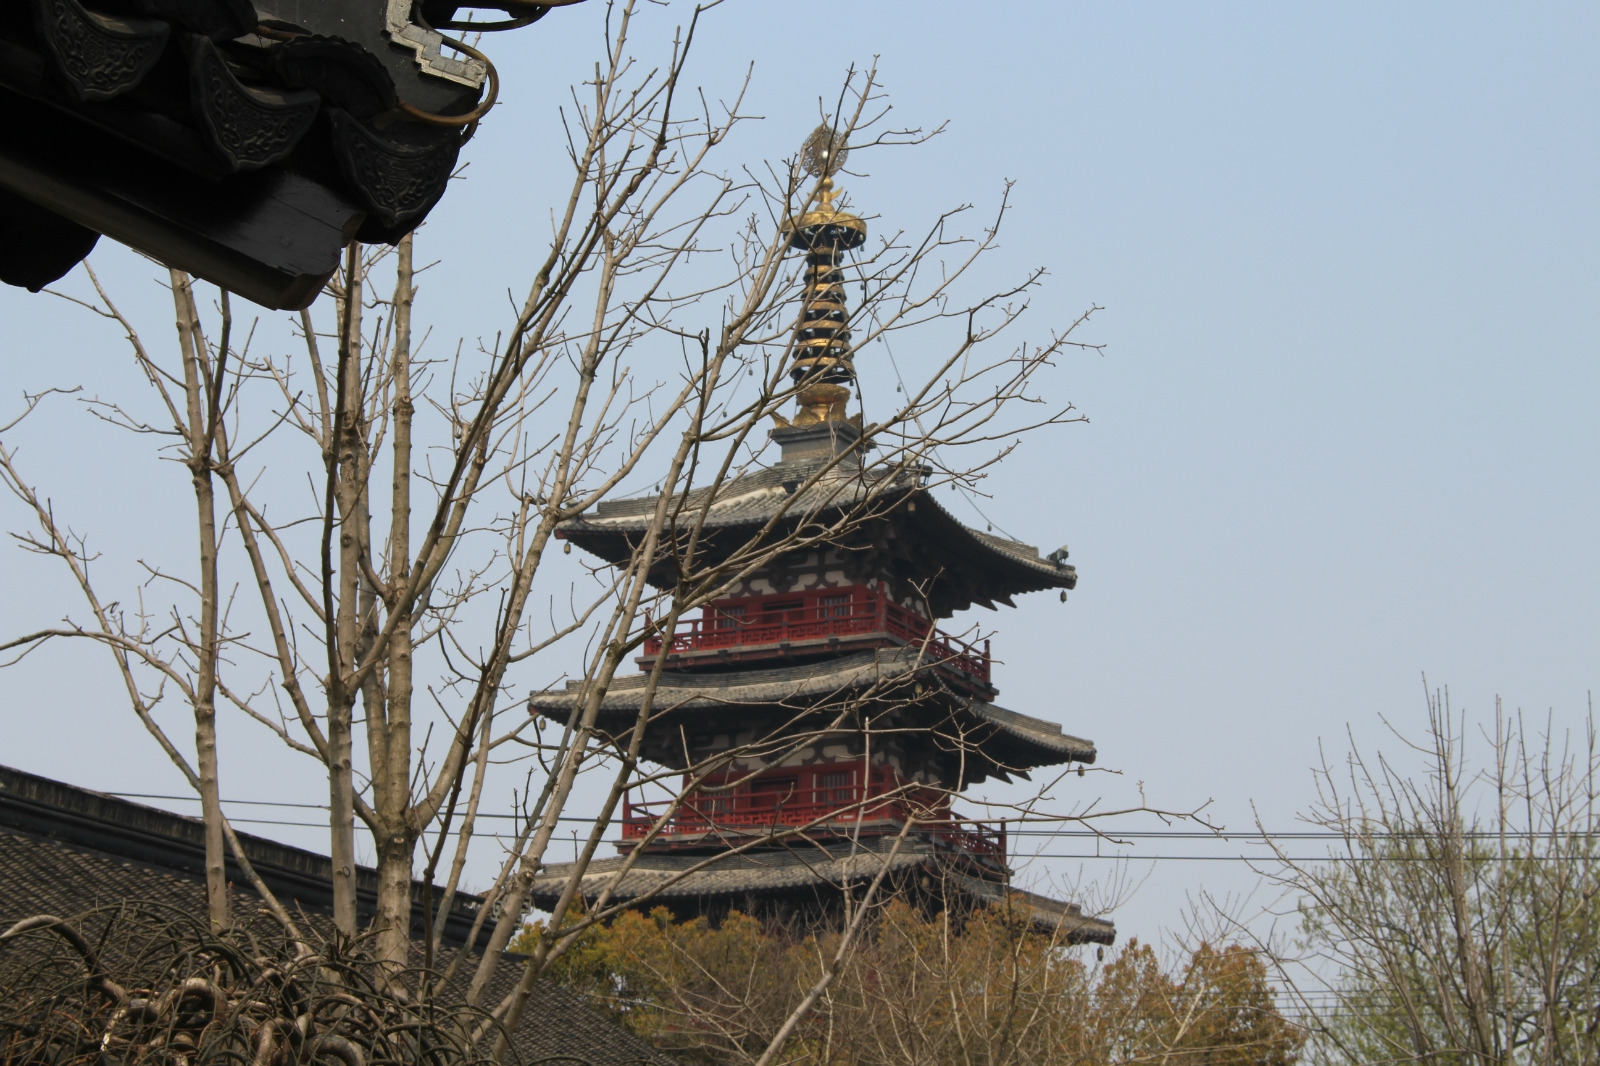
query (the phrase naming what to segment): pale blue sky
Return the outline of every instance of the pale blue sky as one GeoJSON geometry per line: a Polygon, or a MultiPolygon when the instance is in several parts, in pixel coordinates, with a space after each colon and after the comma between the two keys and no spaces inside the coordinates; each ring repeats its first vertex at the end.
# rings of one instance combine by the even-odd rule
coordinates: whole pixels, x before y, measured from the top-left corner
{"type": "MultiPolygon", "coordinates": [[[[1256,803],[1268,825],[1286,827],[1308,800],[1319,739],[1342,751],[1346,724],[1364,741],[1382,740],[1381,715],[1414,733],[1423,718],[1422,673],[1472,713],[1490,712],[1494,699],[1573,723],[1600,675],[1600,436],[1595,413],[1600,397],[1600,10],[1591,4],[1113,5],[743,1],[713,12],[701,38],[696,78],[719,97],[755,62],[749,112],[766,116],[729,145],[733,158],[754,164],[792,152],[846,66],[876,57],[902,122],[950,129],[928,148],[865,161],[847,188],[882,224],[915,228],[952,203],[993,204],[1004,178],[1017,181],[1011,227],[989,269],[997,285],[1040,263],[1050,268],[1037,327],[1102,304],[1086,334],[1106,352],[1066,358],[1048,386],[1092,419],[1027,443],[994,477],[985,511],[1003,528],[1046,549],[1068,541],[1082,581],[1067,606],[1043,595],[992,618],[1003,703],[1098,741],[1102,763],[1125,776],[1074,779],[1062,797],[1126,802],[1140,780],[1153,801],[1181,807],[1214,798],[1217,819],[1242,829],[1256,803]]],[[[468,177],[432,216],[424,247],[451,264],[426,280],[422,306],[439,336],[473,335],[500,322],[504,286],[523,284],[550,194],[562,184],[551,106],[592,57],[602,11],[596,0],[490,42],[507,99],[468,148],[468,177]]],[[[0,674],[0,761],[93,787],[176,792],[176,776],[131,726],[109,672],[83,652],[0,674]]],[[[131,384],[115,334],[63,302],[0,291],[0,423],[25,388],[74,383],[105,394],[131,384]]],[[[119,439],[64,403],[56,424],[20,439],[64,503],[136,507],[152,476],[119,439]]],[[[1151,938],[1196,887],[1240,892],[1252,878],[1239,863],[1163,862],[1117,918],[1125,932],[1151,938]]],[[[0,554],[0,615],[13,633],[77,607],[40,563],[0,554]]],[[[106,244],[94,262],[155,331],[171,318],[147,263],[106,244]]],[[[262,757],[242,730],[230,742],[238,797],[272,797],[303,775],[262,757]]],[[[124,557],[188,533],[153,501],[136,525],[96,530],[124,557]]],[[[862,356],[865,396],[887,376],[862,356]]],[[[1172,854],[1180,845],[1150,841],[1133,850],[1172,854]]],[[[0,501],[8,529],[21,517],[0,501]]]]}

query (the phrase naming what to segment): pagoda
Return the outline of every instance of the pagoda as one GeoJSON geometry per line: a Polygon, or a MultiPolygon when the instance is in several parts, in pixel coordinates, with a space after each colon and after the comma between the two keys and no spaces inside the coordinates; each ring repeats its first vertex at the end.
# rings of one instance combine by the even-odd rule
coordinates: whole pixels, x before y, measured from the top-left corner
{"type": "MultiPolygon", "coordinates": [[[[791,546],[757,568],[744,567],[693,617],[643,643],[640,674],[616,677],[603,696],[597,727],[621,737],[633,728],[659,665],[641,758],[683,776],[682,796],[657,799],[631,793],[623,808],[618,856],[591,861],[579,894],[717,920],[732,909],[786,924],[836,921],[846,901],[888,868],[882,890],[936,913],[1003,904],[1071,942],[1111,943],[1115,927],[1067,903],[1012,887],[1006,825],[965,819],[953,807],[958,792],[989,779],[1026,779],[1034,769],[1095,761],[1094,743],[1063,733],[1059,725],[998,706],[990,649],[950,636],[939,623],[972,606],[1012,605],[1016,594],[1074,588],[1077,574],[1065,557],[964,525],[935,500],[922,465],[865,461],[861,420],[846,413],[856,376],[841,261],[866,240],[866,222],[836,205],[833,179],[846,151],[824,126],[807,143],[802,163],[821,180],[810,210],[784,222],[790,246],[806,256],[801,307],[792,342],[796,413],[771,430],[777,461],[712,487],[684,492],[682,513],[705,512],[695,564],[712,567],[762,540],[791,546]]],[[[611,565],[628,566],[651,523],[658,496],[606,502],[557,529],[557,535],[611,565]]],[[[565,723],[584,693],[582,681],[530,696],[530,712],[565,723]]],[[[533,882],[531,901],[546,909],[556,904],[572,869],[552,863],[533,882]]],[[[657,588],[672,589],[678,572],[670,545],[649,578],[657,588]]]]}

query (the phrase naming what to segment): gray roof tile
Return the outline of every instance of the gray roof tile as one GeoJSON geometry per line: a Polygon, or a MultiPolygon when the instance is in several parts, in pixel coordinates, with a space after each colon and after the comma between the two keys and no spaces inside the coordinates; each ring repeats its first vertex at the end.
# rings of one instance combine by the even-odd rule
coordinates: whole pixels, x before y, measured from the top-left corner
{"type": "MultiPolygon", "coordinates": [[[[802,491],[796,490],[824,467],[821,460],[781,463],[732,478],[722,485],[690,490],[671,505],[687,516],[706,508],[705,527],[711,529],[762,525],[781,512],[789,523],[827,525],[851,508],[897,505],[904,499],[919,506],[918,523],[942,525],[975,558],[1003,568],[1021,568],[1030,574],[1029,588],[1075,587],[1076,568],[1041,556],[1038,547],[971,528],[952,515],[921,483],[921,475],[913,470],[842,464],[802,491]]],[[[609,534],[637,534],[647,529],[660,499],[659,495],[601,502],[595,510],[562,524],[561,533],[581,543],[609,534]]]]}
{"type": "MultiPolygon", "coordinates": [[[[866,651],[815,662],[773,668],[715,672],[664,671],[654,696],[654,706],[663,712],[723,706],[821,701],[929,670],[917,647],[903,646],[866,651]]],[[[980,701],[952,694],[952,707],[992,725],[1013,740],[1040,749],[1041,765],[1064,761],[1093,762],[1097,752],[1092,741],[1064,734],[1059,725],[980,701]]],[[[604,712],[637,711],[645,697],[649,675],[637,674],[615,678],[601,703],[604,712]]],[[[531,694],[529,707],[541,713],[565,716],[581,693],[584,682],[572,680],[562,688],[531,694]]]]}
{"type": "MultiPolygon", "coordinates": [[[[25,917],[43,913],[69,918],[103,907],[127,903],[148,904],[204,915],[206,907],[203,879],[189,869],[188,835],[199,826],[195,820],[0,767],[0,806],[0,930],[25,917]],[[138,836],[143,861],[101,850],[101,846],[118,848],[117,833],[138,836]],[[33,794],[47,793],[62,803],[54,808],[36,803],[25,806],[14,799],[27,785],[36,785],[33,794]],[[158,845],[164,827],[171,831],[172,851],[165,856],[158,845]],[[100,846],[85,846],[84,838],[100,846]]],[[[591,1066],[673,1066],[673,1061],[596,1010],[575,992],[541,981],[531,997],[513,1041],[524,1063],[571,1055],[591,1066]]],[[[521,975],[516,957],[499,966],[489,997],[494,1000],[509,992],[521,975]]],[[[279,898],[293,911],[300,904],[313,924],[329,928],[319,900],[302,901],[284,892],[279,898]]],[[[234,887],[234,908],[240,915],[254,912],[261,903],[247,886],[234,887]]],[[[246,847],[253,853],[284,846],[247,836],[246,847]]]]}
{"type": "MultiPolygon", "coordinates": [[[[580,896],[591,901],[607,890],[614,901],[623,902],[650,894],[649,903],[743,897],[755,893],[777,893],[801,889],[834,890],[871,881],[887,862],[891,874],[924,869],[971,903],[986,906],[1022,906],[1035,924],[1050,931],[1059,930],[1074,941],[1110,943],[1116,933],[1112,922],[1085,916],[1077,904],[1056,900],[962,871],[969,864],[955,859],[949,851],[924,838],[907,839],[891,858],[892,838],[878,835],[853,843],[791,842],[789,846],[768,846],[718,857],[708,864],[706,854],[678,852],[641,853],[627,873],[616,879],[628,860],[626,855],[592,861],[580,881],[580,896]]],[[[532,888],[533,898],[543,906],[556,902],[573,870],[572,864],[553,864],[542,869],[532,888]]]]}

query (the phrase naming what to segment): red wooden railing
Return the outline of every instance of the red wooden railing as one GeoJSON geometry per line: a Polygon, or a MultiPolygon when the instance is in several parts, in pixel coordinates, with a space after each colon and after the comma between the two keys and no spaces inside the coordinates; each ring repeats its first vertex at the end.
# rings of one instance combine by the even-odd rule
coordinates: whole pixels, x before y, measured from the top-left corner
{"type": "MultiPolygon", "coordinates": [[[[800,826],[845,827],[876,822],[898,827],[913,814],[909,805],[894,801],[841,810],[829,804],[779,804],[765,807],[732,805],[725,796],[711,800],[692,798],[685,800],[656,838],[658,842],[677,842],[686,836],[701,837],[709,833],[736,834],[800,826]]],[[[918,812],[925,832],[952,846],[983,857],[1005,860],[1007,847],[1004,823],[992,824],[953,816],[929,819],[927,812],[918,812]]],[[[672,801],[636,802],[626,801],[621,834],[624,840],[643,840],[672,801]]]]}
{"type": "Polygon", "coordinates": [[[669,643],[656,636],[645,641],[642,651],[647,658],[659,655],[665,645],[669,655],[731,649],[747,650],[829,639],[865,638],[882,635],[894,641],[923,648],[928,661],[946,666],[987,686],[991,681],[991,661],[986,640],[982,650],[937,630],[930,621],[890,599],[884,592],[861,585],[842,588],[823,588],[785,595],[724,599],[705,606],[701,618],[681,620],[669,643]]]}
{"type": "Polygon", "coordinates": [[[915,816],[925,832],[948,845],[982,857],[1004,861],[1007,853],[1006,826],[956,817],[945,798],[930,789],[924,796],[881,795],[892,786],[892,776],[878,775],[879,780],[862,785],[817,784],[826,774],[836,776],[843,765],[853,781],[862,781],[861,763],[825,764],[799,771],[780,771],[774,776],[790,786],[785,790],[761,790],[762,783],[772,783],[774,774],[753,779],[725,792],[701,791],[688,795],[673,809],[674,800],[636,801],[626,796],[621,829],[624,841],[644,839],[664,815],[669,815],[655,841],[680,844],[685,837],[702,838],[709,833],[742,834],[802,826],[851,832],[878,833],[893,831],[915,816]]]}

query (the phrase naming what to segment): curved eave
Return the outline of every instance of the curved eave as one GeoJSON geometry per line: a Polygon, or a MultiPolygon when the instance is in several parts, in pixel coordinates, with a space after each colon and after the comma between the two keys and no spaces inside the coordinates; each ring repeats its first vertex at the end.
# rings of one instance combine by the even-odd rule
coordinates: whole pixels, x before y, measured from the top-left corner
{"type": "Polygon", "coordinates": [[[1094,943],[1108,945],[1114,943],[1116,932],[1114,922],[1096,917],[1083,915],[1080,905],[1005,885],[1000,885],[961,874],[952,874],[963,892],[971,898],[987,905],[1009,908],[1027,918],[1036,930],[1048,936],[1057,936],[1069,943],[1094,943]]]}
{"type": "MultiPolygon", "coordinates": [[[[1077,586],[1077,572],[1071,564],[1057,563],[1041,555],[1035,546],[977,530],[963,523],[940,504],[927,489],[918,489],[909,497],[917,502],[919,509],[916,513],[922,520],[908,530],[937,541],[947,552],[951,559],[965,566],[983,567],[995,573],[996,584],[1007,590],[1000,597],[1055,588],[1071,590],[1077,586]],[[922,518],[925,507],[929,517],[922,518]]],[[[901,510],[896,510],[897,517],[910,518],[901,510]]]]}
{"type": "MultiPolygon", "coordinates": [[[[810,891],[836,895],[840,886],[869,882],[887,865],[891,874],[923,873],[941,882],[949,896],[979,907],[1004,907],[1024,918],[1039,931],[1068,943],[1113,944],[1116,931],[1113,922],[1083,914],[1081,906],[960,872],[925,842],[905,844],[893,855],[882,854],[888,840],[860,841],[850,855],[833,855],[813,845],[802,848],[771,848],[721,856],[708,863],[706,855],[638,855],[631,869],[622,874],[627,857],[592,860],[579,877],[578,896],[589,902],[603,894],[622,904],[643,897],[663,903],[772,896],[810,891]]],[[[548,908],[561,897],[575,868],[574,864],[553,864],[541,869],[529,889],[533,904],[548,908]]]]}
{"type": "MultiPolygon", "coordinates": [[[[652,699],[661,721],[712,710],[730,712],[807,704],[826,714],[879,688],[886,703],[904,702],[908,710],[937,706],[937,713],[961,720],[963,731],[988,726],[979,743],[991,764],[989,775],[1024,773],[1033,768],[1073,762],[1094,763],[1098,753],[1092,741],[1063,733],[1057,724],[957,694],[943,686],[935,669],[920,659],[916,648],[902,647],[863,652],[821,662],[766,669],[713,673],[664,673],[652,699]],[[931,695],[906,698],[904,686],[913,679],[931,683],[931,695]]],[[[602,699],[600,721],[602,728],[630,727],[647,694],[648,675],[638,674],[615,679],[602,699]]],[[[529,695],[530,712],[564,722],[583,693],[583,683],[574,681],[562,688],[529,695]]],[[[929,727],[937,735],[940,727],[929,727]]]]}
{"type": "MultiPolygon", "coordinates": [[[[767,848],[719,856],[707,863],[708,855],[639,855],[632,869],[617,879],[625,857],[592,860],[581,877],[578,893],[588,901],[607,891],[614,900],[626,901],[645,896],[666,901],[685,899],[709,899],[809,889],[821,889],[871,881],[886,864],[892,873],[927,866],[934,857],[931,848],[922,843],[904,847],[894,856],[880,854],[873,842],[864,842],[856,854],[841,856],[814,854],[815,846],[767,848]]],[[[575,866],[563,863],[542,868],[529,889],[534,904],[547,906],[559,897],[575,866]]]]}
{"type": "MultiPolygon", "coordinates": [[[[730,483],[710,506],[703,523],[708,551],[716,551],[716,541],[751,537],[787,507],[775,534],[781,536],[808,525],[829,525],[846,509],[876,500],[885,513],[869,521],[891,523],[899,537],[920,547],[935,565],[962,578],[976,593],[970,600],[990,607],[994,601],[1010,604],[1010,596],[1045,590],[1076,588],[1077,574],[1073,566],[1043,557],[1034,546],[971,528],[952,515],[927,488],[877,483],[858,477],[813,486],[795,499],[789,477],[804,477],[804,470],[787,471],[778,466],[730,483]]],[[[556,534],[613,565],[625,565],[648,531],[659,496],[610,503],[558,526],[556,534]]],[[[668,587],[676,578],[665,565],[649,576],[656,587],[668,587]]],[[[705,495],[690,493],[684,508],[704,506],[705,495]]],[[[952,612],[969,606],[964,595],[949,605],[952,612]]]]}

